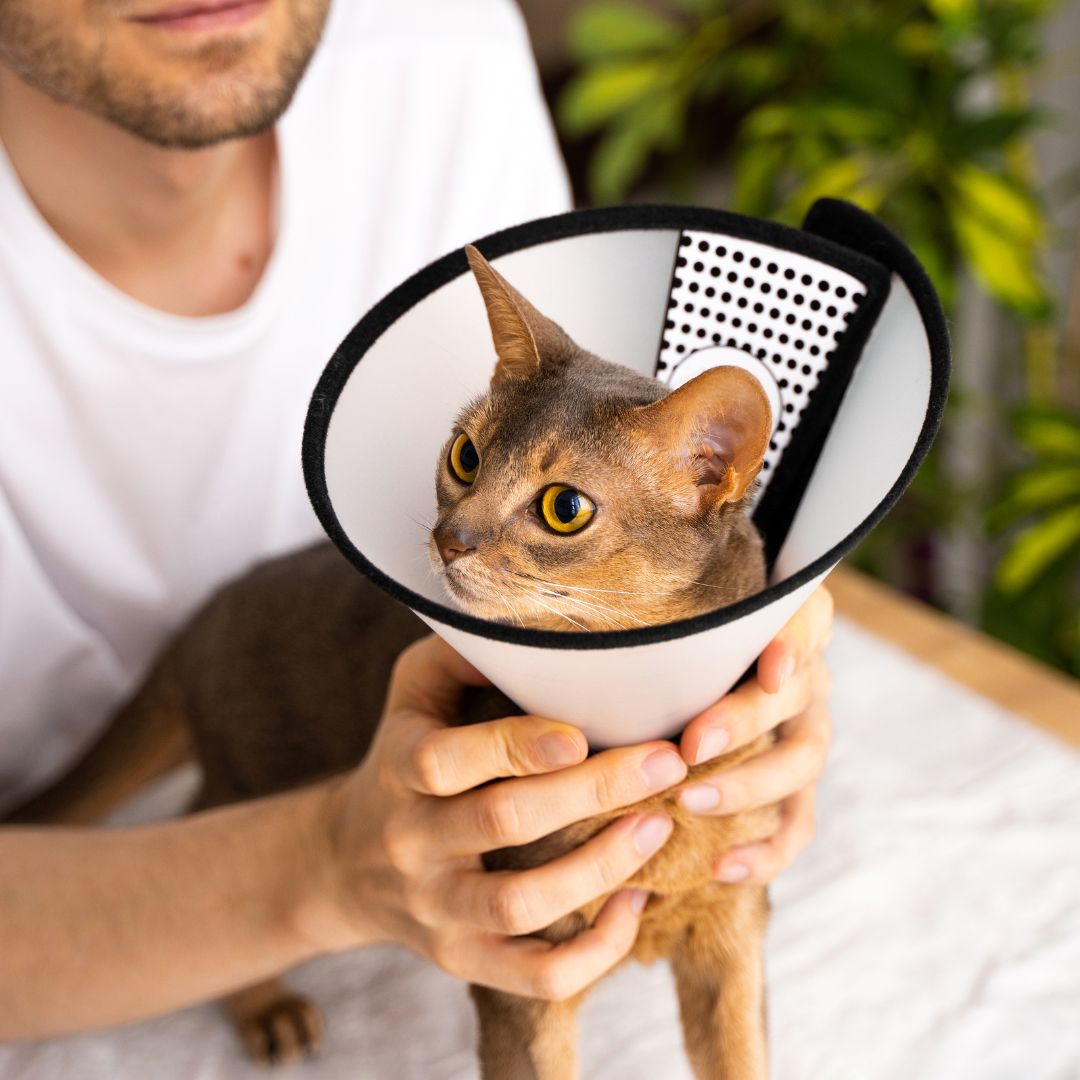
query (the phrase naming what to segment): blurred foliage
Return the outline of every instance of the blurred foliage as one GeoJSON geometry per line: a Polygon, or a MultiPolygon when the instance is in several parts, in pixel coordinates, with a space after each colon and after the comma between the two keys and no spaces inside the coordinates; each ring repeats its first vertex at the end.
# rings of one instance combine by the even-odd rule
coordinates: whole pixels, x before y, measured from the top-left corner
{"type": "Polygon", "coordinates": [[[623,199],[654,157],[694,152],[726,159],[734,179],[733,210],[799,224],[810,205],[823,194],[844,198],[864,207],[901,232],[931,274],[947,308],[953,301],[957,268],[964,264],[995,299],[1025,319],[1048,316],[1052,305],[1037,262],[1048,232],[1044,207],[1027,174],[1023,139],[1049,119],[1023,102],[1016,78],[1039,60],[1038,36],[1048,4],[1037,0],[926,0],[854,0],[841,6],[813,0],[681,0],[682,18],[616,0],[604,0],[581,9],[570,25],[570,51],[579,68],[559,100],[559,125],[568,137],[600,133],[589,167],[590,196],[599,203],[623,199]],[[699,107],[719,101],[732,115],[732,127],[712,140],[687,138],[699,107]]]}
{"type": "Polygon", "coordinates": [[[987,524],[992,532],[1020,524],[1024,525],[997,566],[996,578],[984,606],[984,624],[995,634],[1080,677],[1080,417],[1061,409],[1045,406],[1025,406],[1016,412],[1013,423],[1014,435],[1028,453],[1031,462],[1013,476],[1004,495],[987,513],[987,524]]]}
{"type": "MultiPolygon", "coordinates": [[[[670,0],[667,13],[625,0],[596,0],[579,10],[568,28],[575,71],[558,100],[557,117],[564,136],[594,140],[587,176],[590,197],[597,203],[622,201],[646,175],[662,171],[681,197],[692,199],[705,166],[725,168],[733,183],[732,210],[798,225],[814,200],[825,195],[847,199],[872,212],[903,236],[930,274],[949,313],[955,306],[959,276],[966,271],[1021,327],[1016,379],[1035,399],[1048,395],[1054,362],[1053,300],[1039,264],[1052,232],[1032,167],[1031,136],[1054,119],[1030,105],[1024,87],[1041,62],[1041,42],[1052,0],[852,0],[842,5],[810,0],[670,0]]],[[[1066,587],[1080,548],[1080,463],[1050,455],[1047,441],[1078,430],[1073,417],[1031,407],[1017,416],[1015,434],[1036,460],[1016,477],[986,522],[997,531],[1027,523],[1006,551],[984,605],[984,625],[1043,658],[1078,671],[1076,592],[1066,587]]],[[[988,493],[961,491],[936,448],[899,505],[859,552],[859,564],[938,600],[932,589],[895,570],[895,550],[906,544],[919,560],[964,508],[985,506],[988,493]]]]}

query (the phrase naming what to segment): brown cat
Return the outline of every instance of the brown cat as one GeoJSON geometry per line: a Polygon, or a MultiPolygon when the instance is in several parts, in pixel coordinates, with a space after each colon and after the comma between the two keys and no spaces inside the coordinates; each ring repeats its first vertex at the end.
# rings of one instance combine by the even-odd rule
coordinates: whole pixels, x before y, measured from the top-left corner
{"type": "MultiPolygon", "coordinates": [[[[670,393],[659,383],[588,354],[517,292],[471,247],[468,258],[484,297],[499,360],[487,393],[462,411],[437,465],[438,516],[430,541],[432,563],[462,607],[475,615],[544,629],[601,630],[672,621],[723,606],[764,587],[762,545],[744,510],[770,436],[769,406],[758,382],[738,368],[715,369],[670,393]]],[[[326,544],[262,565],[221,591],[178,637],[92,756],[77,770],[62,799],[49,794],[24,809],[17,820],[78,819],[121,731],[167,730],[179,718],[187,725],[205,774],[197,809],[264,795],[353,767],[365,755],[381,713],[390,670],[399,651],[427,630],[413,615],[368,582],[326,544]]],[[[671,839],[630,882],[652,893],[632,956],[645,962],[668,956],[674,966],[689,1056],[699,1078],[761,1078],[767,1073],[761,943],[768,909],[764,887],[715,883],[710,868],[728,846],[763,838],[776,828],[775,807],[724,817],[697,817],[681,809],[675,789],[629,808],[573,825],[530,845],[493,852],[484,859],[488,868],[529,868],[572,850],[629,809],[663,810],[676,821],[671,839]]],[[[574,1001],[550,1004],[473,986],[480,1019],[480,1057],[487,1080],[561,1080],[575,1075],[574,1001]]],[[[249,1049],[268,1060],[315,1046],[321,1037],[317,1011],[273,980],[234,995],[227,1004],[249,1049]]],[[[473,691],[462,701],[461,724],[520,711],[496,690],[473,691]]],[[[765,738],[690,771],[686,785],[762,751],[771,740],[765,738]]],[[[547,940],[564,940],[590,923],[603,899],[543,930],[547,940]]]]}

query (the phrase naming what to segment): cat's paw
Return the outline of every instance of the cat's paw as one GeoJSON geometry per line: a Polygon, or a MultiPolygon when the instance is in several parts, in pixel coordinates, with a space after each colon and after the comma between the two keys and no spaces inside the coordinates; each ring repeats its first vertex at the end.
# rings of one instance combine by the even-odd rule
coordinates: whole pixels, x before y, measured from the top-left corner
{"type": "Polygon", "coordinates": [[[323,1047],[325,1030],[321,1013],[314,1004],[302,996],[286,991],[278,998],[269,1002],[263,1002],[249,1013],[234,1008],[233,1017],[237,1032],[250,1058],[257,1063],[268,1066],[292,1064],[306,1057],[319,1055],[323,1047]]]}

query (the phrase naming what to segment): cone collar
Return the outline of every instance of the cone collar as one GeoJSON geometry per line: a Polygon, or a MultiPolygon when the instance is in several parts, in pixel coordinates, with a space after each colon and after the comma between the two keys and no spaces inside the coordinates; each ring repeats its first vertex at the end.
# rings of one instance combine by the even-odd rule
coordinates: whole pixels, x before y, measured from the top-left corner
{"type": "MultiPolygon", "coordinates": [[[[342,397],[396,325],[425,317],[433,299],[461,279],[455,323],[472,325],[469,349],[486,336],[483,314],[462,250],[454,251],[413,275],[372,308],[342,342],[320,378],[309,407],[303,441],[303,468],[309,496],[325,531],[348,559],[390,594],[436,623],[493,640],[551,650],[613,649],[667,641],[731,623],[789,596],[825,573],[878,523],[912,479],[940,424],[947,391],[949,363],[947,333],[941,307],[925,273],[906,247],[873,217],[845,203],[823,199],[813,207],[801,229],[703,208],[643,205],[576,211],[512,227],[477,241],[477,247],[583,347],[678,385],[709,361],[728,362],[734,349],[783,399],[775,434],[753,518],[765,538],[771,573],[766,590],[722,609],[678,622],[635,629],[585,633],[531,630],[476,618],[441,600],[438,587],[424,587],[389,567],[373,536],[356,535],[365,508],[350,505],[344,515],[341,458],[357,447],[332,445],[344,424],[385,425],[387,454],[354,462],[355,475],[384,466],[403,468],[393,449],[395,433],[408,426],[426,376],[451,365],[456,325],[431,324],[399,343],[423,347],[424,356],[398,354],[393,363],[415,367],[406,378],[387,382],[400,396],[375,401],[384,381],[372,372],[368,406],[341,416],[342,397]],[[917,423],[906,415],[906,457],[898,463],[894,447],[870,498],[860,489],[861,504],[842,535],[791,544],[833,424],[851,410],[844,397],[869,343],[880,352],[882,336],[913,329],[913,315],[923,340],[885,342],[900,358],[906,344],[917,423]],[[642,330],[633,343],[634,358],[606,349],[601,340],[629,320],[642,330]],[[339,475],[328,478],[328,461],[335,461],[339,475]]],[[[434,506],[432,474],[438,449],[460,405],[483,388],[494,362],[489,343],[480,351],[479,379],[441,381],[461,388],[453,400],[445,401],[445,422],[429,435],[435,449],[419,470],[434,506]]],[[[873,453],[879,424],[888,423],[888,384],[864,408],[882,411],[858,424],[871,444],[852,452],[852,472],[873,453]]],[[[367,514],[387,513],[381,497],[372,497],[367,514]]],[[[843,486],[845,470],[839,469],[830,484],[843,486]]]]}

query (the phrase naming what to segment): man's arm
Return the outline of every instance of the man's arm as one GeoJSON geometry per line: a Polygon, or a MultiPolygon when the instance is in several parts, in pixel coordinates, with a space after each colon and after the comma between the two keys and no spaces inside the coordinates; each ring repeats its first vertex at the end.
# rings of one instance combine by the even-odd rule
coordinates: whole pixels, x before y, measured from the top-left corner
{"type": "MultiPolygon", "coordinates": [[[[323,799],[316,788],[280,797],[206,813],[184,820],[131,829],[1,828],[0,838],[0,1039],[33,1037],[124,1022],[204,1000],[278,972],[318,952],[317,943],[305,934],[304,916],[316,860],[310,840],[317,832],[323,799]]],[[[356,944],[363,944],[363,931],[358,926],[356,944]]]]}
{"type": "MultiPolygon", "coordinates": [[[[555,999],[571,997],[621,960],[633,945],[645,895],[620,888],[665,842],[673,827],[665,814],[627,813],[567,856],[523,872],[487,873],[481,852],[529,842],[574,822],[631,804],[682,781],[688,768],[671,743],[659,741],[589,756],[583,734],[571,726],[535,717],[517,717],[458,729],[445,726],[462,685],[482,683],[483,678],[443,642],[432,636],[407,649],[395,669],[383,722],[367,759],[350,774],[316,787],[168,823],[118,831],[0,827],[0,1039],[36,1037],[139,1019],[227,993],[321,953],[382,941],[402,943],[457,976],[524,995],[555,999]],[[558,946],[524,936],[608,893],[613,893],[590,929],[558,946]]],[[[791,859],[812,833],[812,780],[820,771],[829,736],[821,655],[831,623],[831,600],[820,591],[779,634],[759,661],[759,675],[690,723],[681,750],[691,762],[709,757],[705,735],[723,729],[734,747],[769,727],[784,725],[777,747],[725,774],[741,801],[753,804],[785,797],[782,829],[770,840],[730,852],[716,869],[721,876],[734,858],[754,880],[766,880],[791,859]]]]}
{"type": "Polygon", "coordinates": [[[579,820],[634,803],[683,779],[687,768],[670,742],[615,749],[588,759],[584,736],[572,726],[523,716],[465,728],[446,727],[462,685],[483,679],[438,638],[428,638],[405,651],[392,678],[386,714],[368,758],[352,773],[305,790],[132,830],[0,827],[0,1039],[39,1037],[146,1017],[221,995],[279,972],[311,956],[383,940],[403,944],[462,978],[533,996],[564,997],[578,991],[620,960],[634,943],[644,895],[618,888],[666,841],[672,826],[666,815],[631,813],[615,821],[579,849],[538,869],[495,874],[483,871],[481,852],[534,839],[579,820]],[[591,929],[561,946],[521,937],[614,890],[591,929]]]}

